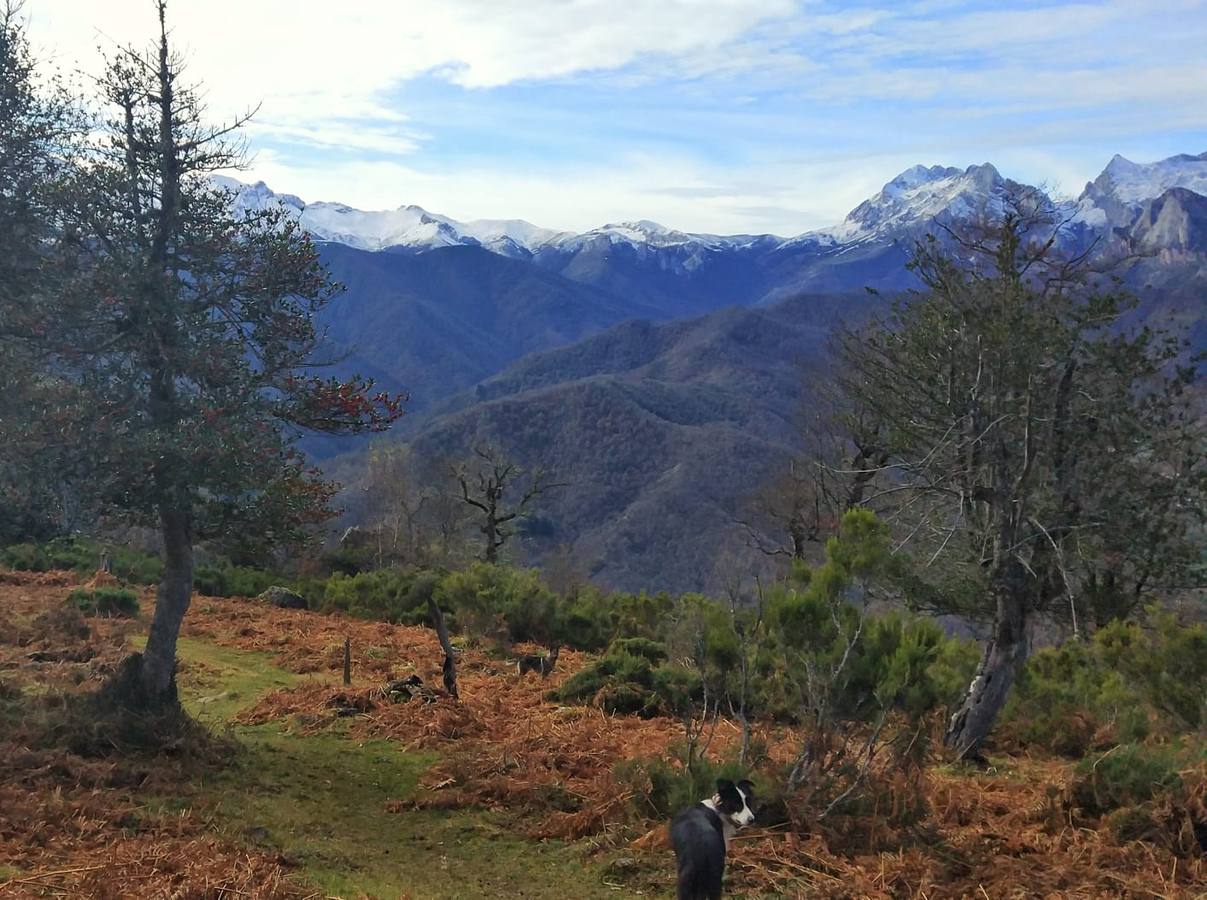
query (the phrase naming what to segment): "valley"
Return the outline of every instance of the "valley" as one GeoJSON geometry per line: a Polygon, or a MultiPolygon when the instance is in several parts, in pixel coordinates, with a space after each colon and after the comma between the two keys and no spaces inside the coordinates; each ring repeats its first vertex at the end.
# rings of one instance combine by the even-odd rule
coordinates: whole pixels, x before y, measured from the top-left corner
{"type": "MultiPolygon", "coordinates": [[[[498,446],[523,467],[545,469],[569,485],[543,509],[541,530],[517,549],[516,562],[540,563],[559,551],[603,586],[628,589],[715,590],[715,560],[723,547],[749,567],[765,569],[772,563],[750,548],[741,520],[753,496],[799,451],[819,374],[826,372],[830,334],[916,286],[905,265],[914,240],[995,213],[1006,194],[1038,190],[1011,181],[987,164],[966,169],[915,166],[892,180],[835,227],[793,237],[689,235],[646,222],[610,225],[578,235],[517,223],[461,223],[412,207],[379,214],[279,197],[263,186],[236,186],[239,207],[287,205],[321,243],[324,259],[348,291],[323,320],[342,372],[359,372],[409,396],[408,413],[389,439],[410,444],[435,487],[447,480],[448,465],[471,456],[475,444],[498,446]]],[[[1184,155],[1145,165],[1116,157],[1076,200],[1037,198],[1071,253],[1085,252],[1141,297],[1134,319],[1183,330],[1195,350],[1207,346],[1202,292],[1207,283],[1207,201],[1201,193],[1207,157],[1184,155]]],[[[309,437],[304,446],[352,486],[340,529],[353,525],[366,440],[309,437]]]]}

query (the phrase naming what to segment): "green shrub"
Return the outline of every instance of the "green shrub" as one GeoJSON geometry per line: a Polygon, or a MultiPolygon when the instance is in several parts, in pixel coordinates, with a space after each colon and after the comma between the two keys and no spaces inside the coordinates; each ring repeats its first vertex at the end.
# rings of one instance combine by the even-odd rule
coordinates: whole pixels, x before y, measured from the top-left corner
{"type": "Polygon", "coordinates": [[[138,584],[152,584],[158,582],[162,573],[162,562],[154,555],[139,552],[123,546],[100,543],[76,536],[55,539],[42,544],[15,544],[0,550],[0,563],[10,568],[31,571],[71,570],[81,575],[91,574],[99,568],[103,556],[108,555],[111,573],[122,581],[138,584]]]}
{"type": "Polygon", "coordinates": [[[256,597],[269,587],[280,584],[282,579],[272,573],[257,568],[246,566],[214,565],[203,565],[196,568],[194,575],[195,590],[204,595],[216,597],[256,597]]]}
{"type": "Polygon", "coordinates": [[[807,590],[782,592],[773,597],[772,616],[787,681],[798,683],[809,682],[834,722],[865,722],[889,708],[918,718],[948,701],[950,685],[939,677],[947,674],[941,665],[943,647],[949,642],[935,622],[894,613],[878,616],[862,613],[850,603],[838,602],[812,587],[822,582],[816,580],[807,590]],[[809,672],[832,672],[823,684],[817,681],[809,672]]]}
{"type": "Polygon", "coordinates": [[[413,590],[420,572],[412,570],[378,570],[350,575],[337,572],[321,583],[319,590],[313,590],[303,595],[318,598],[317,603],[321,611],[329,612],[338,610],[359,618],[370,619],[402,624],[427,623],[429,616],[425,596],[417,596],[413,590]]]}
{"type": "Polygon", "coordinates": [[[451,573],[441,580],[435,590],[437,602],[455,611],[460,627],[473,636],[489,638],[498,641],[531,641],[549,643],[560,638],[558,598],[541,582],[537,571],[478,563],[465,570],[451,573]]]}
{"type": "Polygon", "coordinates": [[[613,641],[608,650],[609,654],[626,654],[644,659],[653,664],[665,661],[668,657],[667,647],[664,643],[641,637],[619,638],[613,641]]]}
{"type": "Polygon", "coordinates": [[[652,666],[648,660],[625,653],[614,653],[602,657],[571,676],[554,694],[555,698],[564,702],[589,703],[599,690],[609,684],[630,683],[648,692],[652,682],[652,666]]]}
{"type": "Polygon", "coordinates": [[[651,673],[651,703],[656,703],[658,709],[665,714],[678,715],[687,715],[702,698],[703,679],[698,673],[685,667],[671,664],[664,664],[653,669],[651,673]]]}
{"type": "Polygon", "coordinates": [[[655,665],[649,657],[659,658],[658,644],[641,638],[642,643],[635,645],[619,640],[608,653],[576,673],[551,695],[556,700],[572,703],[593,704],[607,712],[648,716],[685,714],[701,696],[702,682],[698,673],[683,666],[665,662],[655,665]],[[647,655],[635,655],[631,649],[643,650],[647,655]]]}
{"type": "Polygon", "coordinates": [[[929,676],[941,701],[944,706],[951,707],[962,699],[979,665],[982,653],[977,641],[955,637],[949,637],[942,642],[929,670],[929,676]]]}
{"type": "Polygon", "coordinates": [[[653,682],[653,667],[648,659],[622,652],[608,654],[576,673],[552,694],[554,698],[563,702],[586,704],[594,703],[607,712],[627,714],[636,713],[655,714],[657,708],[652,690],[653,682]]]}
{"type": "Polygon", "coordinates": [[[1185,625],[1180,623],[1174,614],[1156,607],[1147,609],[1149,623],[1147,628],[1136,623],[1114,622],[1095,633],[1094,640],[1097,656],[1105,667],[1117,671],[1159,714],[1168,718],[1175,725],[1197,730],[1207,722],[1207,624],[1185,625]]]}
{"type": "Polygon", "coordinates": [[[81,588],[72,591],[68,596],[68,603],[87,615],[100,616],[134,618],[139,614],[138,596],[130,590],[115,588],[102,588],[91,590],[81,588]]]}
{"type": "MultiPolygon", "coordinates": [[[[1090,751],[1094,736],[1106,722],[1104,717],[1108,712],[1099,700],[1106,679],[1112,675],[1100,667],[1089,643],[1071,642],[1060,647],[1044,649],[1034,654],[1020,673],[1001,718],[1000,731],[1004,736],[1072,758],[1080,758],[1090,751]]],[[[1139,697],[1133,697],[1133,708],[1139,708],[1139,697]]]]}
{"type": "Polygon", "coordinates": [[[0,561],[9,569],[29,571],[45,571],[52,568],[48,560],[42,545],[27,543],[9,545],[0,552],[0,561]]]}
{"type": "Polygon", "coordinates": [[[1084,760],[1078,765],[1072,788],[1072,796],[1077,805],[1090,815],[1101,815],[1121,808],[1137,806],[1178,788],[1183,784],[1180,776],[1177,750],[1169,746],[1156,747],[1137,744],[1121,744],[1096,757],[1084,760]]]}
{"type": "Polygon", "coordinates": [[[611,714],[652,716],[656,712],[650,708],[651,692],[631,682],[612,681],[604,684],[592,698],[593,704],[603,711],[611,714]]]}
{"type": "Polygon", "coordinates": [[[1204,704],[1207,700],[1207,629],[1203,625],[1181,626],[1172,614],[1152,608],[1149,625],[1116,621],[1099,630],[1090,641],[1074,641],[1035,653],[1023,669],[1001,718],[1001,732],[1008,737],[1070,757],[1081,757],[1094,748],[1094,740],[1127,743],[1141,742],[1157,729],[1167,736],[1199,728],[1205,723],[1204,704]]]}
{"type": "MultiPolygon", "coordinates": [[[[697,758],[691,769],[658,757],[623,760],[614,766],[613,775],[621,787],[632,796],[630,803],[635,818],[643,821],[649,819],[669,819],[687,807],[711,796],[716,792],[716,781],[722,777],[736,782],[748,777],[746,770],[733,762],[717,763],[705,757],[697,758]]],[[[761,802],[763,794],[756,785],[756,798],[761,802]]]]}
{"type": "Polygon", "coordinates": [[[1135,841],[1157,842],[1162,837],[1160,827],[1154,818],[1148,804],[1140,806],[1128,806],[1117,809],[1107,815],[1106,820],[1107,826],[1117,841],[1124,843],[1135,841]]]}
{"type": "Polygon", "coordinates": [[[620,593],[611,595],[608,600],[614,611],[615,621],[613,637],[642,637],[654,640],[662,638],[664,625],[674,606],[675,600],[671,595],[665,592],[650,594],[643,591],[637,594],[620,593]]]}

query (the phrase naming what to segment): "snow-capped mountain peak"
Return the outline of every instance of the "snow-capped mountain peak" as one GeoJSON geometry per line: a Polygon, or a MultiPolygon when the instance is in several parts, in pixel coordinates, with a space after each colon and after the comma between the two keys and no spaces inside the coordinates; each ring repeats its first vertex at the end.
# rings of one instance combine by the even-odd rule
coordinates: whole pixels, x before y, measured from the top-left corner
{"type": "Polygon", "coordinates": [[[963,171],[955,167],[933,166],[929,167],[919,164],[905,170],[885,185],[881,192],[891,196],[898,196],[926,184],[944,179],[960,176],[963,171]]]}
{"type": "Polygon", "coordinates": [[[1207,152],[1199,155],[1180,154],[1149,164],[1135,163],[1117,154],[1111,160],[1097,181],[1108,181],[1113,194],[1122,202],[1138,204],[1161,195],[1167,190],[1174,187],[1186,188],[1200,194],[1207,193],[1207,152]]]}
{"type": "Polygon", "coordinates": [[[1200,195],[1207,195],[1207,153],[1196,155],[1181,154],[1151,163],[1136,163],[1116,153],[1099,176],[1087,184],[1079,200],[1079,219],[1092,226],[1105,227],[1108,223],[1126,226],[1135,220],[1145,202],[1159,197],[1172,188],[1184,188],[1200,195]]]}
{"type": "Polygon", "coordinates": [[[247,184],[225,176],[214,176],[214,184],[234,193],[235,211],[282,208],[318,240],[340,243],[360,249],[373,251],[394,247],[426,250],[459,245],[479,245],[503,255],[525,256],[564,233],[536,226],[522,220],[477,220],[462,222],[430,212],[414,204],[403,205],[394,210],[364,211],[336,202],[306,203],[296,196],[275,193],[262,182],[247,184]]]}
{"type": "MultiPolygon", "coordinates": [[[[635,248],[640,255],[666,254],[675,258],[674,266],[697,267],[717,251],[760,250],[813,246],[821,251],[913,236],[936,220],[961,221],[999,214],[1006,194],[1020,186],[1002,176],[991,163],[964,168],[914,165],[887,182],[877,194],[855,207],[841,224],[786,240],[769,235],[723,235],[683,232],[646,219],[614,222],[579,234],[543,228],[519,219],[480,219],[460,221],[408,204],[392,210],[365,211],[334,202],[306,203],[294,195],[275,193],[262,182],[248,185],[231,178],[215,177],[216,184],[233,192],[235,209],[279,208],[295,219],[316,238],[372,251],[401,246],[418,252],[457,245],[479,246],[499,254],[518,258],[559,256],[587,251],[606,254],[619,245],[635,248]]],[[[1183,154],[1149,164],[1136,163],[1116,154],[1075,204],[1053,203],[1053,211],[1062,219],[1072,218],[1083,239],[1110,227],[1131,227],[1147,203],[1178,187],[1207,197],[1207,152],[1196,156],[1183,154]]]]}
{"type": "Polygon", "coordinates": [[[942,217],[964,219],[992,212],[999,206],[1001,196],[1008,183],[992,164],[987,163],[963,168],[917,165],[906,170],[884,185],[881,191],[855,208],[840,225],[815,233],[819,237],[828,237],[841,243],[874,239],[931,222],[942,217]]]}

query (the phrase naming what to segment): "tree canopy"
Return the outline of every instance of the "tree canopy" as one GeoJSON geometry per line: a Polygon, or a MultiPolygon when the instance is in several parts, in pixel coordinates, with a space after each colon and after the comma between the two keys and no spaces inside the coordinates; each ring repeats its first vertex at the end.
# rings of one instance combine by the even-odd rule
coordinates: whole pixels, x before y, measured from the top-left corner
{"type": "Polygon", "coordinates": [[[237,535],[266,545],[297,540],[306,526],[326,518],[333,487],[307,466],[293,444],[300,428],[341,433],[383,429],[401,414],[400,398],[373,392],[370,380],[321,377],[313,369],[325,361],[315,315],[338,294],[308,236],[281,210],[235,211],[230,193],[216,187],[209,176],[242,163],[234,136],[246,117],[225,126],[210,126],[198,90],[184,82],[182,61],[171,49],[164,2],[159,2],[159,39],[147,52],[125,47],[115,53],[97,87],[103,110],[92,139],[63,179],[52,255],[43,263],[65,273],[52,299],[31,309],[39,318],[28,329],[38,337],[37,380],[46,387],[43,408],[26,411],[54,426],[47,450],[73,451],[75,484],[101,507],[136,523],[158,528],[163,538],[166,568],[140,678],[142,699],[156,702],[172,697],[176,636],[192,590],[192,547],[198,539],[237,535]]]}
{"type": "Polygon", "coordinates": [[[985,657],[964,706],[952,720],[948,740],[962,753],[974,753],[1004,700],[1017,665],[1026,655],[1030,628],[1038,614],[1065,621],[1074,631],[1133,612],[1152,596],[1188,585],[1204,517],[1203,426],[1189,403],[1194,374],[1178,336],[1125,324],[1135,301],[1112,280],[1090,271],[1083,256],[1060,253],[1062,224],[1038,192],[1010,197],[1001,215],[977,227],[947,231],[917,243],[911,266],[924,287],[896,304],[882,318],[842,336],[837,384],[847,404],[846,423],[857,464],[845,470],[850,477],[876,476],[860,498],[894,523],[900,547],[916,561],[911,594],[925,599],[933,611],[958,613],[993,621],[985,657]]]}

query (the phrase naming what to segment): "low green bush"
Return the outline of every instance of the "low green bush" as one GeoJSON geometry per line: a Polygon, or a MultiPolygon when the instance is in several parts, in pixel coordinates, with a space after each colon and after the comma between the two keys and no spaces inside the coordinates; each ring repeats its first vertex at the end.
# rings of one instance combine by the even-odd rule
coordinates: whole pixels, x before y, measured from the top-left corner
{"type": "Polygon", "coordinates": [[[665,661],[668,657],[668,650],[664,643],[641,637],[632,637],[630,638],[619,638],[613,641],[608,650],[609,654],[626,654],[644,659],[653,664],[665,661]]]}
{"type": "Polygon", "coordinates": [[[1098,631],[1094,637],[1095,652],[1105,668],[1118,672],[1134,691],[1140,694],[1160,717],[1165,717],[1174,729],[1198,729],[1207,723],[1207,624],[1183,624],[1172,612],[1156,607],[1147,609],[1147,624],[1116,621],[1098,631]]]}
{"type": "Polygon", "coordinates": [[[616,639],[642,639],[659,642],[663,641],[666,620],[674,605],[674,598],[665,593],[608,593],[592,587],[587,587],[559,601],[557,628],[560,639],[566,645],[588,651],[603,651],[616,639]]]}
{"type": "Polygon", "coordinates": [[[139,584],[155,584],[162,575],[162,562],[154,555],[139,552],[126,547],[98,542],[76,536],[55,539],[41,544],[26,543],[11,545],[0,550],[0,564],[13,569],[33,571],[71,570],[81,575],[91,574],[99,568],[103,557],[107,555],[112,574],[124,582],[139,584]]]}
{"type": "Polygon", "coordinates": [[[134,592],[126,589],[103,587],[89,590],[82,588],[73,590],[68,596],[68,603],[86,615],[97,616],[136,618],[139,613],[138,597],[134,592]]]}
{"type": "Polygon", "coordinates": [[[642,639],[642,644],[633,645],[623,641],[616,642],[608,653],[577,672],[552,694],[553,699],[568,703],[592,704],[609,713],[646,715],[683,715],[699,700],[702,692],[702,680],[698,673],[685,667],[667,662],[656,663],[651,659],[665,658],[657,643],[642,639]],[[636,655],[631,649],[643,650],[647,655],[636,655]]]}
{"type": "MultiPolygon", "coordinates": [[[[631,797],[630,803],[634,818],[640,821],[651,819],[668,819],[689,806],[713,795],[716,791],[716,780],[723,778],[736,782],[749,777],[745,769],[733,762],[717,763],[705,757],[697,757],[691,768],[657,757],[645,759],[628,759],[617,763],[613,769],[613,777],[631,797]]],[[[763,796],[756,786],[756,800],[763,796]]]]}
{"type": "Polygon", "coordinates": [[[1182,785],[1177,748],[1169,746],[1150,746],[1139,744],[1121,744],[1097,756],[1085,759],[1078,765],[1071,791],[1075,803],[1086,813],[1097,816],[1127,807],[1134,807],[1177,789],[1182,785]]]}
{"type": "Polygon", "coordinates": [[[1023,669],[1001,718],[1000,731],[1003,736],[1074,758],[1115,743],[1137,743],[1154,734],[1167,737],[1201,728],[1207,719],[1207,626],[1179,624],[1171,613],[1150,608],[1148,623],[1114,622],[1097,631],[1091,641],[1073,641],[1035,653],[1023,669]]]}
{"type": "Polygon", "coordinates": [[[546,644],[560,639],[558,597],[541,582],[537,571],[479,563],[475,563],[467,569],[450,573],[442,579],[435,589],[435,596],[440,605],[455,611],[459,626],[471,636],[502,642],[529,641],[546,644]]]}
{"type": "Polygon", "coordinates": [[[201,594],[214,597],[255,597],[271,586],[282,583],[280,576],[260,569],[248,566],[203,565],[196,568],[194,575],[195,590],[201,594]]]}
{"type": "Polygon", "coordinates": [[[648,694],[652,686],[653,668],[648,659],[622,652],[607,654],[582,669],[565,682],[554,694],[555,698],[563,702],[578,703],[590,703],[602,688],[626,683],[644,694],[648,694]]]}
{"type": "Polygon", "coordinates": [[[321,589],[302,593],[311,598],[322,612],[341,611],[356,617],[405,624],[427,623],[428,615],[425,599],[417,603],[411,594],[417,573],[413,571],[391,570],[379,570],[349,575],[337,572],[321,583],[321,589]]]}

